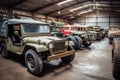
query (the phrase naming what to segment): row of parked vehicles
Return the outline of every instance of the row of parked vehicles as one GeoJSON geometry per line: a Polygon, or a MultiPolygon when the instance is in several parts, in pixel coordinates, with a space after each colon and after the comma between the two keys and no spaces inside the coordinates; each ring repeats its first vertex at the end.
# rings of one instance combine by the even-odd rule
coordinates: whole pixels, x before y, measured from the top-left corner
{"type": "Polygon", "coordinates": [[[53,26],[57,24],[53,23],[52,24],[50,28],[49,24],[39,21],[31,19],[6,19],[4,20],[0,20],[0,49],[2,57],[7,58],[11,57],[10,56],[10,53],[14,53],[16,54],[23,55],[25,59],[25,63],[27,68],[30,73],[37,75],[41,73],[43,69],[43,63],[44,61],[48,61],[48,62],[52,60],[59,59],[64,63],[69,63],[74,60],[75,54],[75,49],[80,49],[84,44],[84,47],[86,47],[90,46],[94,39],[102,39],[103,37],[103,31],[102,34],[98,32],[93,30],[95,28],[91,27],[90,28],[84,27],[84,29],[79,25],[70,25],[67,27],[69,25],[66,25],[62,27],[55,26],[53,26]],[[102,38],[97,38],[98,36],[98,35],[102,38]]]}
{"type": "Polygon", "coordinates": [[[52,35],[55,36],[65,38],[70,38],[68,39],[72,40],[77,44],[79,45],[76,45],[76,49],[80,49],[82,46],[87,47],[89,47],[92,43],[93,42],[97,40],[100,40],[104,38],[106,34],[106,31],[105,31],[98,26],[94,26],[82,25],[78,24],[68,25],[61,24],[57,22],[52,22],[50,27],[52,35]]]}
{"type": "Polygon", "coordinates": [[[116,25],[112,26],[110,26],[108,32],[109,44],[112,44],[112,63],[113,67],[112,71],[113,75],[116,80],[120,80],[120,26],[116,25]]]}

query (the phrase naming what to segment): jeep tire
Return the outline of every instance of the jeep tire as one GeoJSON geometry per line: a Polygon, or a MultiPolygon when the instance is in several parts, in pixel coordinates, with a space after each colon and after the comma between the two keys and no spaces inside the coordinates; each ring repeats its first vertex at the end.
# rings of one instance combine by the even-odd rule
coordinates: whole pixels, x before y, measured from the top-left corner
{"type": "Polygon", "coordinates": [[[76,38],[77,44],[76,50],[77,48],[77,50],[81,49],[82,45],[82,39],[78,36],[74,36],[75,40],[76,38]]]}
{"type": "Polygon", "coordinates": [[[118,65],[118,62],[114,62],[113,60],[113,69],[112,70],[113,76],[116,80],[120,80],[120,62],[118,65]]]}
{"type": "Polygon", "coordinates": [[[43,66],[43,62],[41,57],[39,56],[38,55],[35,50],[30,49],[26,51],[25,56],[25,63],[27,68],[29,72],[33,74],[38,75],[42,72],[43,66]]]}
{"type": "Polygon", "coordinates": [[[78,44],[76,40],[73,36],[69,36],[66,38],[70,41],[73,41],[75,45],[72,47],[76,50],[78,46],[77,44],[78,44]]]}
{"type": "MultiPolygon", "coordinates": [[[[75,54],[73,54],[62,58],[61,59],[63,63],[69,63],[74,60],[75,56],[75,54]]],[[[74,50],[72,46],[70,46],[69,45],[68,50],[74,50]]]]}
{"type": "Polygon", "coordinates": [[[84,44],[83,42],[84,47],[86,48],[90,46],[91,44],[91,42],[87,43],[86,41],[84,44]]]}
{"type": "Polygon", "coordinates": [[[9,58],[9,54],[7,50],[7,47],[5,43],[2,43],[1,46],[1,54],[3,58],[9,58]]]}

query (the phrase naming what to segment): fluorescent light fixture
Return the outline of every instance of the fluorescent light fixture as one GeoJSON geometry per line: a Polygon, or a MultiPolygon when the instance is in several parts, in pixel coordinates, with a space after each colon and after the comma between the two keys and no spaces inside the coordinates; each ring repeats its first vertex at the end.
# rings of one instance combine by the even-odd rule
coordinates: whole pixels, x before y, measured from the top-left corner
{"type": "Polygon", "coordinates": [[[84,5],[79,7],[74,8],[70,10],[71,12],[81,9],[92,6],[101,6],[101,4],[86,4],[88,5],[84,5]]]}
{"type": "Polygon", "coordinates": [[[66,3],[71,1],[73,0],[64,0],[66,1],[59,2],[57,5],[65,4],[66,3]]]}
{"type": "Polygon", "coordinates": [[[86,10],[88,11],[84,11],[77,14],[78,15],[84,14],[87,13],[94,11],[92,10],[86,10]]]}
{"type": "Polygon", "coordinates": [[[72,19],[76,17],[72,16],[70,18],[72,19]]]}
{"type": "Polygon", "coordinates": [[[91,6],[91,4],[87,4],[89,5],[86,5],[78,7],[75,8],[70,10],[71,12],[74,11],[85,8],[91,6]]]}
{"type": "Polygon", "coordinates": [[[61,14],[60,10],[59,12],[58,10],[58,14],[61,14]]]}

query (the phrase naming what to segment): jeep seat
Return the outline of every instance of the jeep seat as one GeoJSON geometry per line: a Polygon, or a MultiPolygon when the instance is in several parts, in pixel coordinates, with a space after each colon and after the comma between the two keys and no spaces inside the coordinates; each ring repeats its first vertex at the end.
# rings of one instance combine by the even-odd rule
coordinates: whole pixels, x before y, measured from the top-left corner
{"type": "Polygon", "coordinates": [[[17,46],[21,46],[20,39],[20,37],[16,35],[12,34],[11,37],[13,44],[13,45],[17,46]]]}

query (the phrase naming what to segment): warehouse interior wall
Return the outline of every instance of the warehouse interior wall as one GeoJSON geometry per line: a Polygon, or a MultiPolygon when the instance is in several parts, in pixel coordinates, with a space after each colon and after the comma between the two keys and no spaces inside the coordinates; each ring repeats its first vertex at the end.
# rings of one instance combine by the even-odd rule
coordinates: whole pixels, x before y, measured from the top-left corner
{"type": "Polygon", "coordinates": [[[33,13],[25,11],[13,9],[9,9],[1,7],[0,8],[0,15],[1,13],[4,14],[4,18],[6,15],[8,17],[9,15],[9,18],[13,18],[15,15],[20,18],[31,18],[35,19],[49,23],[51,23],[53,21],[63,22],[63,23],[67,24],[67,20],[59,18],[52,17],[47,15],[37,14],[39,13],[33,13]]]}
{"type": "Polygon", "coordinates": [[[82,15],[78,18],[72,21],[73,24],[74,22],[79,24],[88,25],[95,26],[99,26],[103,28],[108,29],[109,26],[114,25],[120,25],[120,15],[118,14],[110,14],[99,12],[94,12],[90,13],[87,14],[83,15],[82,15]]]}

